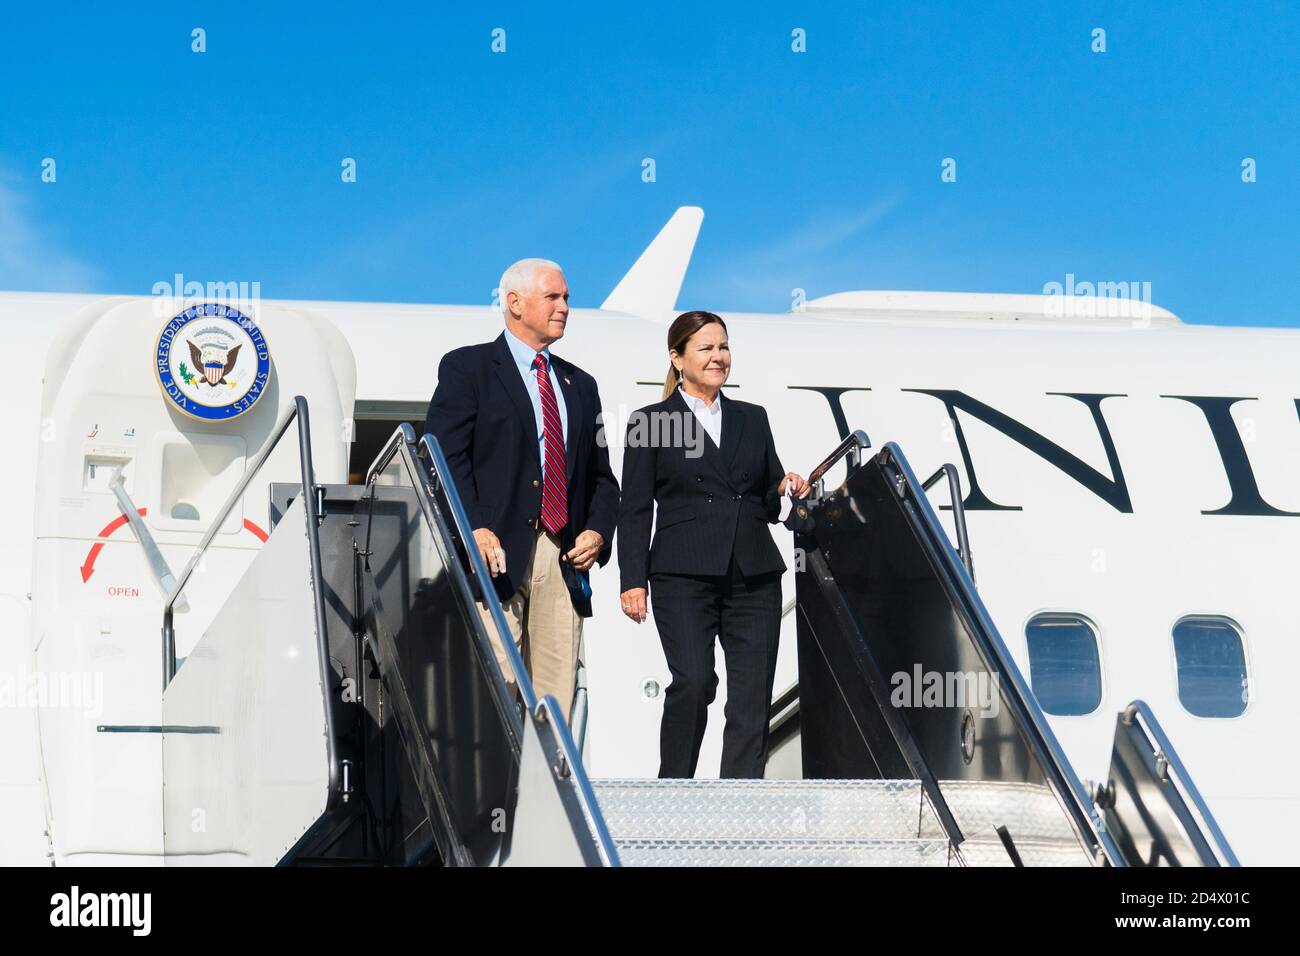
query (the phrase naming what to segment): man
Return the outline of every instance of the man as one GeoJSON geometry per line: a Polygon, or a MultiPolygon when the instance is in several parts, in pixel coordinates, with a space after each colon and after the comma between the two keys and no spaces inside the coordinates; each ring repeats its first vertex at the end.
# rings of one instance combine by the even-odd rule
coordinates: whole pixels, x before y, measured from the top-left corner
{"type": "MultiPolygon", "coordinates": [[[[597,421],[601,408],[596,382],[590,375],[549,351],[564,334],[569,312],[569,291],[561,267],[546,259],[524,259],[505,270],[498,290],[507,329],[492,342],[455,349],[443,357],[424,429],[440,442],[496,591],[480,589],[480,600],[499,599],[539,698],[553,694],[567,717],[573,694],[583,618],[591,615],[590,597],[570,587],[565,578],[608,561],[617,520],[619,489],[597,421]]],[[[479,606],[509,690],[517,689],[486,605],[479,606]]]]}

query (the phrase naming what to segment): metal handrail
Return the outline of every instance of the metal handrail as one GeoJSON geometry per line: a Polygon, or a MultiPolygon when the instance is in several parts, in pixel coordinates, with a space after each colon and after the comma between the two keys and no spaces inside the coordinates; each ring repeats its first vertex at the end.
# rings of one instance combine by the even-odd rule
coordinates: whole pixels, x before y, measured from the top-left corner
{"type": "MultiPolygon", "coordinates": [[[[469,622],[469,634],[480,661],[494,660],[494,654],[486,634],[476,621],[471,590],[455,550],[442,547],[440,515],[428,494],[422,471],[413,454],[415,431],[408,423],[401,423],[385,443],[366,472],[364,503],[367,515],[364,545],[359,548],[358,554],[365,557],[367,571],[374,553],[372,542],[375,524],[375,503],[380,500],[376,483],[378,476],[396,460],[409,484],[398,489],[411,491],[424,522],[442,556],[452,589],[461,600],[469,622]]],[[[436,814],[445,824],[446,847],[438,838],[439,849],[445,859],[460,865],[473,865],[476,857],[466,844],[456,824],[445,785],[432,764],[425,761],[426,754],[422,752],[410,760],[414,770],[417,760],[433,778],[430,788],[420,787],[421,800],[430,816],[436,814]]],[[[488,694],[498,716],[510,755],[517,765],[520,755],[523,730],[518,711],[498,672],[493,668],[487,672],[488,694]]],[[[410,697],[394,694],[393,705],[400,729],[406,717],[417,724],[419,718],[409,711],[410,697]]],[[[402,732],[402,737],[422,738],[422,731],[413,726],[402,732]]],[[[375,635],[381,647],[384,642],[382,628],[375,635]]],[[[376,647],[377,660],[383,652],[376,647]]]]}
{"type": "Polygon", "coordinates": [[[923,483],[922,489],[926,491],[942,477],[947,478],[954,517],[954,523],[958,540],[958,552],[972,580],[976,580],[964,510],[964,502],[961,491],[960,479],[955,466],[950,463],[945,463],[923,483]]]}
{"type": "Polygon", "coordinates": [[[799,701],[799,682],[796,680],[770,702],[769,707],[769,718],[773,715],[778,715],[799,701]]]}
{"type": "MultiPolygon", "coordinates": [[[[473,574],[478,581],[483,599],[498,630],[504,652],[525,707],[529,713],[535,713],[538,705],[536,693],[514,640],[499,600],[492,600],[496,593],[485,563],[474,539],[470,522],[458,495],[449,493],[446,498],[450,506],[452,520],[464,546],[473,574]]],[[[443,454],[434,437],[427,433],[420,437],[417,449],[420,460],[427,458],[431,480],[446,484],[450,469],[443,454]]],[[[436,493],[436,485],[428,488],[430,494],[436,493]]]]}
{"type": "Polygon", "coordinates": [[[551,769],[559,775],[570,778],[574,785],[584,819],[602,862],[606,866],[621,866],[615,843],[601,812],[593,789],[583,767],[581,757],[568,725],[562,717],[558,702],[554,696],[548,694],[539,703],[534,715],[537,722],[548,725],[568,767],[551,769]]]}
{"type": "MultiPolygon", "coordinates": [[[[886,710],[882,715],[901,752],[905,762],[920,782],[923,794],[948,839],[950,852],[964,865],[964,861],[957,849],[958,844],[964,837],[952,811],[933,776],[929,771],[922,756],[894,711],[886,710]]],[[[864,430],[857,429],[844,438],[828,456],[811,471],[808,480],[813,487],[808,499],[815,502],[824,498],[823,475],[846,455],[849,459],[849,475],[861,465],[861,450],[870,447],[870,440],[864,430]]],[[[797,604],[797,598],[783,609],[783,615],[797,604]]],[[[772,711],[769,707],[769,720],[772,711]]]]}
{"type": "Polygon", "coordinates": [[[861,450],[870,447],[870,440],[865,431],[858,428],[844,438],[831,454],[815,467],[807,478],[808,484],[814,488],[811,497],[819,500],[822,496],[822,479],[825,474],[834,464],[847,455],[850,459],[849,464],[850,469],[860,466],[861,459],[861,450]]]}
{"type": "MultiPolygon", "coordinates": [[[[1012,705],[1020,709],[1028,725],[1030,747],[1035,750],[1059,799],[1064,802],[1076,829],[1083,827],[1111,864],[1117,866],[1127,865],[1114,840],[1105,829],[1094,802],[1088,795],[1046,720],[1045,716],[976,592],[973,580],[960,560],[953,560],[955,554],[927,495],[922,492],[910,494],[924,523],[936,540],[947,547],[938,552],[950,562],[950,579],[955,585],[964,604],[974,617],[970,633],[985,666],[1009,679],[1012,705]]],[[[904,476],[903,486],[898,489],[900,497],[908,495],[908,489],[923,489],[898,445],[889,441],[879,453],[881,464],[892,462],[904,476]]]]}
{"type": "Polygon", "coordinates": [[[1198,819],[1203,833],[1222,866],[1240,866],[1240,862],[1231,848],[1206,803],[1150,707],[1143,700],[1139,699],[1130,703],[1123,713],[1122,718],[1125,724],[1132,725],[1136,723],[1145,734],[1157,758],[1163,757],[1171,776],[1170,783],[1180,790],[1189,809],[1198,819]]]}
{"type": "MultiPolygon", "coordinates": [[[[280,439],[300,413],[306,422],[306,400],[301,396],[295,396],[294,403],[282,413],[252,464],[239,479],[178,577],[164,604],[164,671],[163,686],[165,690],[175,673],[175,657],[174,634],[170,626],[174,605],[213,540],[235,506],[241,499],[248,486],[263,466],[280,439]]],[[[304,492],[311,477],[310,445],[307,441],[308,458],[304,475],[304,492]]]]}
{"type": "MultiPolygon", "coordinates": [[[[808,572],[824,593],[828,589],[834,597],[829,601],[831,613],[842,630],[860,640],[860,649],[854,652],[853,665],[876,701],[880,716],[912,778],[917,780],[951,848],[964,841],[965,837],[933,772],[900,709],[884,705],[885,678],[871,649],[869,640],[855,621],[843,591],[835,581],[825,552],[816,549],[809,556],[808,572]]],[[[867,751],[878,772],[882,769],[868,743],[867,751]]],[[[804,611],[803,621],[811,623],[804,611]]],[[[860,733],[862,726],[855,721],[860,733]]]]}
{"type": "MultiPolygon", "coordinates": [[[[469,519],[457,494],[452,493],[445,496],[451,510],[454,523],[464,545],[470,563],[499,634],[527,712],[535,722],[548,724],[568,766],[566,774],[557,767],[551,768],[554,775],[571,778],[585,820],[603,863],[607,866],[620,865],[614,841],[608,831],[566,720],[555,698],[549,695],[540,702],[514,642],[499,601],[490,599],[495,593],[484,561],[475,543],[469,519]]],[[[454,483],[448,484],[449,466],[434,436],[426,433],[419,440],[420,459],[427,459],[431,481],[441,482],[454,492],[454,483]]],[[[431,484],[428,489],[431,495],[438,489],[431,484]]]]}
{"type": "MultiPolygon", "coordinates": [[[[270,434],[255,458],[251,467],[246,469],[197,546],[166,599],[164,613],[169,613],[207,549],[225,521],[282,436],[299,412],[298,402],[301,396],[294,399],[294,404],[281,413],[270,434]]],[[[174,673],[174,667],[164,671],[164,690],[174,673]]]]}
{"type": "Polygon", "coordinates": [[[413,426],[406,422],[402,422],[382,447],[367,470],[364,484],[367,488],[383,470],[385,470],[401,444],[413,446],[417,440],[413,426]]]}
{"type": "MultiPolygon", "coordinates": [[[[413,489],[417,490],[417,500],[426,523],[433,533],[437,533],[438,523],[430,509],[432,496],[437,489],[429,486],[421,463],[414,429],[409,423],[402,423],[379,452],[366,473],[366,486],[370,487],[396,456],[401,460],[413,489]]],[[[523,729],[516,706],[506,695],[504,682],[490,682],[499,712],[503,715],[511,742],[518,752],[523,729]]],[[[526,673],[498,602],[493,617],[500,633],[506,634],[502,643],[508,658],[513,651],[520,664],[514,673],[526,673]]],[[[471,619],[469,630],[483,660],[495,660],[495,652],[485,628],[480,630],[471,619]]],[[[456,564],[449,568],[470,607],[473,617],[478,618],[473,611],[474,598],[454,553],[450,558],[456,564]]],[[[447,496],[453,515],[460,500],[447,496]]],[[[476,549],[467,547],[473,554],[470,559],[472,568],[475,559],[482,560],[476,549]]],[[[530,685],[526,693],[521,686],[521,696],[535,695],[530,685]]],[[[370,551],[368,526],[366,551],[370,551]]]]}
{"type": "MultiPolygon", "coordinates": [[[[318,658],[322,688],[329,687],[327,631],[324,600],[321,592],[322,566],[319,532],[322,504],[317,497],[312,456],[308,403],[304,396],[296,395],[291,406],[281,413],[262,448],[230,494],[179,576],[164,605],[162,634],[163,654],[163,691],[167,689],[176,672],[174,605],[223,524],[291,424],[297,419],[302,493],[306,519],[318,658]]],[[[339,767],[335,746],[335,723],[329,697],[324,695],[324,706],[326,746],[329,778],[327,808],[334,806],[339,794],[339,767]]]]}

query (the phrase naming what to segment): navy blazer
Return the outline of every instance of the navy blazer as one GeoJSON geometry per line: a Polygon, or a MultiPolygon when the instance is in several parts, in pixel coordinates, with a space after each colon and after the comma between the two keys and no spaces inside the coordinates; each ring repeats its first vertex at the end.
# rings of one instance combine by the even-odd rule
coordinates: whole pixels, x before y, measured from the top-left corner
{"type": "Polygon", "coordinates": [[[622,469],[622,497],[618,528],[618,553],[622,591],[646,586],[650,574],[725,575],[733,555],[744,576],[784,571],[786,566],[767,526],[779,519],[780,501],[777,489],[785,473],[777,454],[764,407],[731,399],[722,392],[722,446],[718,447],[697,420],[680,392],[675,389],[668,399],[637,411],[628,425],[622,469]],[[670,437],[673,429],[690,439],[653,442],[651,436],[670,437]],[[651,517],[654,504],[659,506],[654,536],[651,543],[651,517]],[[692,446],[701,449],[703,455],[688,458],[692,446]]]}
{"type": "MultiPolygon", "coordinates": [[[[439,366],[437,385],[428,409],[424,430],[438,438],[473,529],[489,528],[496,534],[506,555],[506,571],[492,580],[502,602],[518,590],[524,566],[533,546],[541,508],[542,471],[533,406],[503,332],[493,342],[458,348],[445,354],[439,366]]],[[[571,549],[578,534],[587,529],[601,533],[605,542],[597,561],[601,566],[609,562],[617,519],[619,487],[609,462],[607,443],[597,432],[601,406],[595,378],[551,352],[551,367],[565,400],[567,421],[566,464],[568,523],[559,536],[563,551],[571,549]]],[[[590,602],[570,593],[580,614],[591,616],[590,602]]]]}

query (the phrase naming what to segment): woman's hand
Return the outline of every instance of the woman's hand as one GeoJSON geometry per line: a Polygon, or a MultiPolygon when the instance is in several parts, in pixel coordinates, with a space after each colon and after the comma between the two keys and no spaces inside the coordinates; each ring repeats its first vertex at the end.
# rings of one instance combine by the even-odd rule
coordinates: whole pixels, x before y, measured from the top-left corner
{"type": "Polygon", "coordinates": [[[809,483],[797,473],[788,472],[780,483],[777,490],[778,497],[784,495],[788,488],[793,496],[797,498],[806,498],[812,489],[809,483]]]}
{"type": "Polygon", "coordinates": [[[621,593],[621,606],[625,615],[638,624],[644,622],[647,616],[646,607],[647,590],[643,588],[633,588],[621,593]]]}

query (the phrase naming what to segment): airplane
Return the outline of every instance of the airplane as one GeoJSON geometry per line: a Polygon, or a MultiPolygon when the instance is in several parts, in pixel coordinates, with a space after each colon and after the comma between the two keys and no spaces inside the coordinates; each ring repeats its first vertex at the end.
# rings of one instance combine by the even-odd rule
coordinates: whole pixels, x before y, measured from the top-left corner
{"type": "MultiPolygon", "coordinates": [[[[921,475],[952,462],[961,483],[972,583],[1048,726],[1082,781],[1106,780],[1118,713],[1139,698],[1155,713],[1234,853],[1247,865],[1288,863],[1299,850],[1300,772],[1284,755],[1295,699],[1282,680],[1300,667],[1289,589],[1300,575],[1300,395],[1294,383],[1300,332],[1186,323],[1150,302],[1117,301],[1071,280],[1070,295],[852,291],[798,301],[786,314],[724,313],[735,362],[727,394],[766,406],[784,467],[805,474],[861,429],[870,455],[894,441],[921,475]]],[[[10,524],[0,544],[0,808],[0,864],[13,865],[165,864],[164,747],[163,681],[223,665],[202,643],[232,591],[276,537],[275,484],[301,481],[299,449],[282,441],[228,514],[221,507],[302,395],[308,404],[315,481],[363,488],[369,466],[403,422],[421,430],[441,355],[454,347],[495,338],[504,325],[498,306],[271,300],[235,303],[256,333],[237,354],[215,318],[176,359],[164,355],[177,318],[213,297],[0,293],[9,358],[2,388],[13,442],[0,478],[10,524]],[[176,404],[179,377],[215,391],[255,376],[246,412],[224,421],[176,404]],[[163,607],[215,516],[223,516],[175,608],[175,661],[159,656],[163,607]]],[[[633,410],[659,400],[667,361],[665,337],[704,216],[700,208],[679,208],[597,309],[575,308],[557,352],[597,377],[615,474],[621,464],[620,438],[633,410]]],[[[639,627],[620,614],[616,560],[591,574],[595,615],[585,623],[581,761],[591,778],[654,778],[666,664],[652,625],[639,627]]],[[[799,681],[796,613],[784,618],[777,688],[799,681]]],[[[711,711],[700,773],[718,765],[726,678],[711,711]]],[[[771,775],[798,775],[798,759],[774,749],[771,775]]],[[[243,863],[238,853],[195,851],[189,862],[243,863]]],[[[789,560],[784,596],[795,598],[797,568],[789,560]]],[[[790,533],[776,525],[777,542],[791,555],[790,533]]],[[[194,808],[195,829],[219,809],[194,808]]],[[[957,516],[936,498],[940,521],[957,516]]]]}

